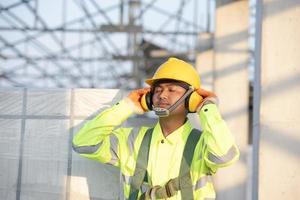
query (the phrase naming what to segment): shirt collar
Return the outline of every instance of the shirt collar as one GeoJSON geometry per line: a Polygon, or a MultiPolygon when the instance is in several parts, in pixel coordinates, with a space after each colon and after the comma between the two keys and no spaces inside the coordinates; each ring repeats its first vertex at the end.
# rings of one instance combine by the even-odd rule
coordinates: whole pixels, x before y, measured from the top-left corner
{"type": "Polygon", "coordinates": [[[185,141],[187,138],[190,132],[191,132],[192,126],[189,120],[187,120],[184,124],[166,137],[163,135],[159,121],[154,128],[152,140],[156,143],[160,142],[163,140],[169,143],[170,144],[175,144],[181,141],[185,141]]]}

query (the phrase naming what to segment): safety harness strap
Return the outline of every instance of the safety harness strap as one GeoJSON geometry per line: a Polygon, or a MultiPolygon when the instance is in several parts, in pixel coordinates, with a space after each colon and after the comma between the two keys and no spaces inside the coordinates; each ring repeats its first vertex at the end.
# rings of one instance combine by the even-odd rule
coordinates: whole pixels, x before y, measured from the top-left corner
{"type": "Polygon", "coordinates": [[[190,171],[190,168],[194,154],[195,148],[199,140],[201,133],[198,129],[193,129],[189,136],[184,149],[183,156],[181,162],[180,170],[178,180],[179,178],[179,185],[178,189],[181,190],[181,195],[183,199],[188,200],[193,199],[193,188],[190,171]]]}
{"type": "Polygon", "coordinates": [[[148,162],[149,152],[151,140],[152,136],[153,128],[151,128],[146,131],[146,132],[143,139],[138,153],[135,171],[133,176],[132,179],[130,186],[129,200],[136,200],[138,196],[139,190],[141,186],[146,175],[147,168],[148,162]]]}

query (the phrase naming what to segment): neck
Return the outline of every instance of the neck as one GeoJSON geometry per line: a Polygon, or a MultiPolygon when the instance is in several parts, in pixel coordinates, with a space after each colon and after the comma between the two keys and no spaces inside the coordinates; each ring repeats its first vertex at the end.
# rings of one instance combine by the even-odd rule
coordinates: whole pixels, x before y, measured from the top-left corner
{"type": "Polygon", "coordinates": [[[173,116],[164,117],[160,117],[159,120],[160,125],[164,136],[166,137],[180,127],[184,124],[186,120],[186,116],[173,115],[173,116]]]}

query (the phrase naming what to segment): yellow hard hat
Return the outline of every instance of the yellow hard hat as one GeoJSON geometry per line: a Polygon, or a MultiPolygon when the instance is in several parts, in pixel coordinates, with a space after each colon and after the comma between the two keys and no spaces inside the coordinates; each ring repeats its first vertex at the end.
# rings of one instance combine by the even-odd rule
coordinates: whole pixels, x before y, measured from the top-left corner
{"type": "Polygon", "coordinates": [[[186,62],[182,60],[172,57],[171,57],[157,69],[153,77],[150,79],[145,80],[145,82],[151,86],[156,80],[165,79],[170,79],[184,82],[192,86],[196,89],[200,88],[201,83],[200,82],[200,78],[197,72],[193,66],[186,62]]]}

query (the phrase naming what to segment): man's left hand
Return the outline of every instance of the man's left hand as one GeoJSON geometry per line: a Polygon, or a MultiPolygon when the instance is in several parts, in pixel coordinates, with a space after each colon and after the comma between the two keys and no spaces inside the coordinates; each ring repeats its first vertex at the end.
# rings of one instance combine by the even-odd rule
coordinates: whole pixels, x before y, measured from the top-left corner
{"type": "Polygon", "coordinates": [[[197,93],[203,97],[203,101],[199,103],[197,111],[198,110],[200,110],[205,104],[212,103],[217,104],[218,102],[218,100],[216,94],[211,91],[206,90],[202,88],[200,88],[196,90],[197,93]]]}

